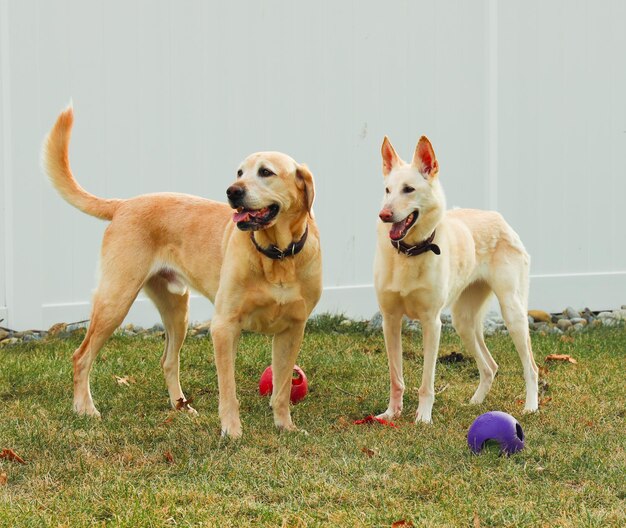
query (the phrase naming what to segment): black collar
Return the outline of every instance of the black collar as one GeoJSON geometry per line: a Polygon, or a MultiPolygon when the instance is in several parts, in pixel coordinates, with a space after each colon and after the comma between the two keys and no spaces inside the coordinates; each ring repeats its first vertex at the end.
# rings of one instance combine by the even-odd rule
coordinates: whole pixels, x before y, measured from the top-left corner
{"type": "Polygon", "coordinates": [[[408,256],[415,256],[426,252],[431,251],[437,255],[441,253],[439,246],[432,244],[436,231],[433,231],[432,235],[427,239],[415,245],[411,246],[401,241],[391,241],[392,245],[400,252],[408,256]]]}
{"type": "Polygon", "coordinates": [[[282,260],[287,257],[294,256],[302,250],[305,244],[308,234],[308,224],[302,236],[299,241],[291,243],[288,247],[283,250],[274,245],[270,245],[269,247],[265,248],[259,245],[254,238],[254,232],[250,233],[251,240],[258,251],[270,258],[276,260],[282,260]]]}

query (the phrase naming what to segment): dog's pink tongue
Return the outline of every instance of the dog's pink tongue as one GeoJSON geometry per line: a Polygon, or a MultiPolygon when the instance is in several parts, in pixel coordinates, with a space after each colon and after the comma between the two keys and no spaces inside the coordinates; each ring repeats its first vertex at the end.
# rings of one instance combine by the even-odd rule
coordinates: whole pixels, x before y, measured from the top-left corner
{"type": "Polygon", "coordinates": [[[235,212],[233,215],[233,221],[237,223],[240,222],[244,221],[248,221],[250,217],[250,212],[246,211],[241,211],[243,212],[235,212]]]}
{"type": "Polygon", "coordinates": [[[399,222],[393,223],[389,232],[389,237],[394,240],[396,240],[402,238],[406,222],[406,219],[403,220],[399,222]]]}

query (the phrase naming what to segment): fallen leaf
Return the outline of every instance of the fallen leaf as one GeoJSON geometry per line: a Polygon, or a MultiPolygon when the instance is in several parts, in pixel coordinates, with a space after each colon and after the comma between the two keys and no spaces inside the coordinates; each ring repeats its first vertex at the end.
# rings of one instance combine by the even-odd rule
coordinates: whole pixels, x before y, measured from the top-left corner
{"type": "Polygon", "coordinates": [[[6,485],[8,481],[8,477],[6,473],[2,472],[4,473],[0,473],[0,486],[5,485],[6,485]]]}
{"type": "Polygon", "coordinates": [[[519,405],[526,403],[524,399],[518,399],[514,401],[516,402],[515,403],[519,405]]]}
{"type": "Polygon", "coordinates": [[[366,454],[369,458],[371,458],[378,454],[378,450],[369,448],[367,447],[362,447],[361,451],[366,454]]]}
{"type": "Polygon", "coordinates": [[[12,461],[18,462],[22,464],[26,464],[25,460],[18,455],[11,449],[3,449],[0,453],[0,458],[5,458],[12,461]]]}
{"type": "Polygon", "coordinates": [[[136,382],[135,378],[131,376],[127,376],[121,377],[116,375],[115,378],[118,384],[121,385],[130,386],[131,382],[132,384],[136,383],[136,382]]]}
{"type": "Polygon", "coordinates": [[[474,512],[473,523],[474,528],[480,528],[481,526],[480,518],[479,517],[477,512],[474,512]]]}
{"type": "Polygon", "coordinates": [[[547,361],[567,361],[576,365],[577,361],[569,355],[563,354],[550,354],[544,359],[547,361]]]}
{"type": "Polygon", "coordinates": [[[574,337],[566,335],[562,335],[560,338],[560,341],[567,343],[573,343],[574,341],[574,337]]]}
{"type": "Polygon", "coordinates": [[[174,458],[171,452],[169,450],[165,452],[164,455],[165,460],[169,463],[174,463],[174,458]]]}
{"type": "Polygon", "coordinates": [[[549,368],[548,370],[547,366],[540,366],[538,370],[540,375],[544,377],[549,373],[549,368]]]}
{"type": "Polygon", "coordinates": [[[392,528],[407,527],[412,527],[414,526],[412,522],[403,519],[393,522],[391,526],[392,528]]]}
{"type": "Polygon", "coordinates": [[[539,400],[539,406],[543,406],[550,402],[552,399],[552,397],[545,397],[539,400]]]}
{"type": "Polygon", "coordinates": [[[184,409],[188,410],[190,408],[190,404],[193,402],[193,398],[186,399],[182,397],[177,400],[176,405],[176,409],[179,410],[184,409]]]}
{"type": "Polygon", "coordinates": [[[162,425],[167,425],[171,423],[174,419],[174,417],[175,416],[171,415],[169,417],[164,420],[161,424],[162,425]]]}

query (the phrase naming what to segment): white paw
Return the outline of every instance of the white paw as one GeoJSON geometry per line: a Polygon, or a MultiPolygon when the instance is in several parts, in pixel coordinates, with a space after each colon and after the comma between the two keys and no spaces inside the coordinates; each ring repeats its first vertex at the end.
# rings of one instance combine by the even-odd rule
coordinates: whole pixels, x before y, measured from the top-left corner
{"type": "Polygon", "coordinates": [[[93,404],[89,405],[81,404],[74,403],[73,410],[79,415],[88,416],[96,418],[101,418],[101,413],[97,410],[93,404]]]}
{"type": "Polygon", "coordinates": [[[222,420],[221,433],[222,437],[228,437],[232,439],[236,439],[241,438],[242,434],[242,428],[240,419],[222,420]]]}
{"type": "Polygon", "coordinates": [[[415,422],[416,424],[421,423],[432,424],[431,410],[425,411],[418,409],[417,414],[416,412],[415,422]]]}
{"type": "Polygon", "coordinates": [[[387,409],[386,411],[376,416],[377,419],[381,419],[387,421],[391,421],[399,419],[401,415],[401,410],[394,411],[390,409],[387,409]]]}

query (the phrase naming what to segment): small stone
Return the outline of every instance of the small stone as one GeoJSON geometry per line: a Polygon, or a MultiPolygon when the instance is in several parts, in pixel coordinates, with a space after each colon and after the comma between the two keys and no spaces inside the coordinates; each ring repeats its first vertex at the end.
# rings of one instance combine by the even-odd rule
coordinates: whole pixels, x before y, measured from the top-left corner
{"type": "Polygon", "coordinates": [[[351,326],[353,324],[351,320],[347,319],[345,319],[340,322],[340,326],[351,326]]]}
{"type": "Polygon", "coordinates": [[[605,311],[598,314],[598,319],[605,319],[610,318],[610,319],[614,318],[614,316],[612,312],[605,311]]]}
{"type": "Polygon", "coordinates": [[[588,324],[588,322],[585,318],[579,317],[575,318],[570,319],[571,323],[575,325],[577,324],[581,324],[584,326],[588,324]]]}
{"type": "Polygon", "coordinates": [[[564,316],[570,320],[574,318],[580,318],[581,314],[578,311],[571,307],[567,307],[563,312],[563,316],[564,316]]]}
{"type": "Polygon", "coordinates": [[[556,327],[551,327],[548,332],[550,334],[561,335],[564,333],[560,328],[556,327]]]}
{"type": "Polygon", "coordinates": [[[450,314],[446,314],[442,313],[440,317],[442,324],[444,324],[444,325],[448,323],[448,324],[452,322],[452,318],[450,314]]]}
{"type": "Polygon", "coordinates": [[[620,322],[618,319],[612,318],[604,318],[602,319],[601,320],[603,325],[607,327],[613,327],[618,326],[620,322]]]}
{"type": "Polygon", "coordinates": [[[7,338],[1,341],[0,342],[0,347],[2,347],[12,345],[19,343],[21,339],[13,337],[9,338],[7,338]]]}
{"type": "Polygon", "coordinates": [[[148,330],[153,333],[159,332],[163,332],[165,329],[163,324],[161,323],[156,323],[148,330]]]}
{"type": "Polygon", "coordinates": [[[579,323],[574,324],[572,328],[573,328],[575,332],[579,332],[585,329],[586,325],[586,322],[583,318],[583,321],[585,321],[585,324],[579,323]]]}
{"type": "Polygon", "coordinates": [[[382,316],[380,312],[377,312],[371,319],[368,323],[367,329],[370,331],[381,331],[382,329],[382,316]]]}
{"type": "Polygon", "coordinates": [[[534,331],[538,331],[539,332],[544,331],[544,332],[549,330],[549,326],[548,323],[542,322],[535,322],[531,327],[534,331]]]}
{"type": "Polygon", "coordinates": [[[37,341],[41,340],[41,336],[38,334],[34,333],[23,336],[23,341],[26,342],[37,341]]]}
{"type": "Polygon", "coordinates": [[[557,322],[557,327],[563,331],[565,331],[572,326],[572,322],[568,319],[559,319],[557,322]]]}
{"type": "Polygon", "coordinates": [[[528,313],[534,320],[536,322],[543,322],[548,323],[552,322],[552,316],[548,313],[544,311],[538,310],[529,310],[528,313]]]}
{"type": "Polygon", "coordinates": [[[72,333],[77,332],[86,328],[88,324],[88,322],[82,322],[80,323],[76,323],[70,324],[66,327],[65,331],[69,333],[72,333]]]}
{"type": "Polygon", "coordinates": [[[0,341],[1,341],[9,336],[9,332],[3,329],[0,329],[0,341]]]}
{"type": "Polygon", "coordinates": [[[619,309],[621,310],[617,310],[613,311],[613,315],[614,315],[616,319],[626,321],[626,309],[619,309]]]}
{"type": "Polygon", "coordinates": [[[529,315],[528,316],[528,322],[529,326],[533,325],[534,321],[535,322],[533,317],[529,315]]]}
{"type": "Polygon", "coordinates": [[[596,319],[595,316],[588,307],[586,307],[583,312],[582,315],[583,318],[589,323],[595,320],[596,319]]]}

